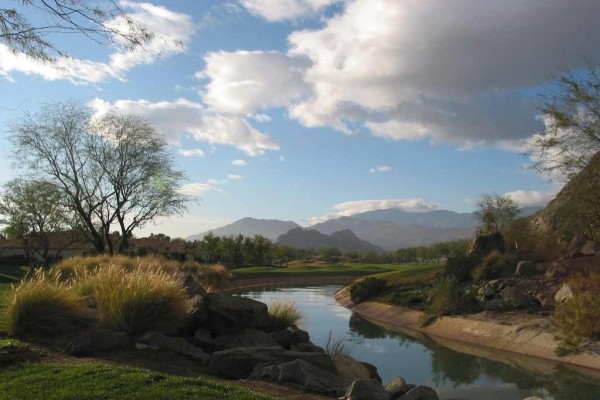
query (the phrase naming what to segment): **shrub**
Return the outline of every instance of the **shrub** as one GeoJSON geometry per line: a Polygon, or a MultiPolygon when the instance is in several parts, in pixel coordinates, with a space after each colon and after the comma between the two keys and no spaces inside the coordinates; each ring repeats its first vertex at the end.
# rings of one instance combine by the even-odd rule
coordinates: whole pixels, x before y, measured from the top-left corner
{"type": "Polygon", "coordinates": [[[271,328],[272,331],[282,330],[291,327],[297,327],[297,326],[303,318],[303,314],[298,309],[294,301],[287,299],[283,300],[277,299],[272,301],[268,308],[270,320],[271,328]]]}
{"type": "Polygon", "coordinates": [[[325,351],[330,357],[334,357],[342,355],[350,357],[352,351],[352,347],[346,344],[346,339],[342,337],[333,340],[331,331],[329,331],[328,338],[325,347],[325,351]]]}
{"type": "Polygon", "coordinates": [[[90,321],[85,318],[85,307],[77,296],[66,283],[61,282],[57,274],[46,274],[38,269],[30,279],[23,280],[21,284],[12,290],[12,299],[6,310],[5,324],[10,333],[16,336],[56,336],[66,333],[76,332],[88,325],[90,321]]]}
{"type": "Polygon", "coordinates": [[[600,273],[592,273],[588,274],[577,274],[570,277],[567,283],[573,291],[574,295],[572,298],[557,306],[555,312],[553,322],[563,338],[563,343],[577,343],[579,339],[595,339],[600,338],[600,299],[597,294],[600,293],[600,273]]]}
{"type": "Polygon", "coordinates": [[[193,262],[187,262],[183,264],[182,269],[191,273],[196,276],[197,279],[208,292],[215,291],[226,287],[231,278],[231,274],[228,268],[221,264],[206,265],[193,262]]]}
{"type": "Polygon", "coordinates": [[[472,276],[473,271],[480,262],[480,258],[476,255],[472,254],[473,255],[458,255],[458,254],[448,258],[446,264],[446,272],[455,276],[456,279],[460,281],[465,281],[469,280],[472,276]]]}
{"type": "Polygon", "coordinates": [[[367,277],[352,284],[349,289],[350,293],[351,299],[354,303],[359,303],[368,299],[380,293],[384,289],[386,285],[386,281],[383,279],[375,277],[367,277]]]}
{"type": "Polygon", "coordinates": [[[137,268],[148,270],[158,270],[173,273],[177,272],[180,268],[180,263],[159,256],[151,255],[143,257],[129,257],[125,255],[117,255],[113,256],[103,255],[98,256],[80,257],[74,257],[61,261],[54,266],[54,270],[59,271],[61,275],[66,278],[70,278],[113,265],[121,268],[126,271],[131,271],[137,268]]]}
{"type": "Polygon", "coordinates": [[[516,262],[513,256],[504,254],[497,251],[493,251],[484,257],[480,264],[473,272],[473,278],[476,280],[487,280],[514,275],[516,267],[516,262]]]}
{"type": "Polygon", "coordinates": [[[431,301],[426,310],[427,314],[439,317],[440,316],[454,314],[460,312],[460,302],[459,287],[455,280],[447,278],[444,278],[433,285],[431,292],[431,301]]]}
{"type": "Polygon", "coordinates": [[[138,268],[128,271],[118,266],[112,265],[78,277],[79,292],[83,294],[89,293],[98,310],[100,322],[107,327],[125,331],[133,334],[142,333],[148,330],[173,326],[180,322],[188,311],[188,299],[183,288],[174,276],[162,271],[151,269],[138,268]]]}

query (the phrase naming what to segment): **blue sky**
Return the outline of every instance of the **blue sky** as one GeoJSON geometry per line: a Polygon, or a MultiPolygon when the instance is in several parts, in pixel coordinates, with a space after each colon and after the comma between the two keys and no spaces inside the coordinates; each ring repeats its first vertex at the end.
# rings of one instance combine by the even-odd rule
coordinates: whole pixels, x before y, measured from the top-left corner
{"type": "MultiPolygon", "coordinates": [[[[549,89],[550,76],[562,68],[579,69],[584,58],[593,59],[600,54],[600,5],[594,1],[534,0],[530,1],[326,0],[122,1],[122,7],[157,34],[146,52],[124,53],[114,47],[97,45],[83,38],[58,36],[53,39],[74,56],[58,70],[0,48],[0,125],[5,126],[28,110],[35,111],[42,103],[79,99],[99,114],[112,111],[137,114],[151,121],[169,140],[178,167],[188,174],[184,191],[200,199],[185,216],[168,218],[137,233],[163,232],[172,236],[188,236],[247,216],[293,220],[304,225],[329,218],[379,208],[396,207],[415,212],[437,208],[471,212],[480,193],[510,193],[522,206],[546,203],[561,185],[524,168],[531,161],[522,155],[531,137],[544,131],[544,123],[534,106],[538,94],[549,89]]],[[[2,138],[0,169],[3,182],[15,177],[19,171],[10,161],[11,145],[2,138]]]]}

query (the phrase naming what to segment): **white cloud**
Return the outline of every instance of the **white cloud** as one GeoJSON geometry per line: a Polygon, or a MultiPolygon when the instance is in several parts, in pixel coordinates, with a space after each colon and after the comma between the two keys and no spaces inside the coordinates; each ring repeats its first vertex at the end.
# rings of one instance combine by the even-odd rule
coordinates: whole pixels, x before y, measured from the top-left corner
{"type": "Polygon", "coordinates": [[[232,165],[240,167],[243,167],[248,165],[248,162],[242,159],[237,159],[232,161],[232,165]]]}
{"type": "Polygon", "coordinates": [[[205,152],[201,149],[179,149],[178,152],[182,155],[186,157],[205,157],[205,152]]]}
{"type": "Polygon", "coordinates": [[[371,168],[370,171],[370,173],[374,173],[379,172],[386,173],[391,171],[392,169],[391,167],[384,165],[383,166],[379,166],[375,168],[371,168]]]}
{"type": "Polygon", "coordinates": [[[282,155],[280,155],[279,158],[280,161],[283,162],[285,161],[285,157],[282,155]]]}
{"type": "Polygon", "coordinates": [[[241,5],[253,13],[269,21],[279,21],[296,19],[301,17],[314,16],[330,5],[338,2],[341,0],[240,0],[241,5]]]}
{"type": "Polygon", "coordinates": [[[505,193],[504,196],[510,196],[520,207],[537,206],[544,206],[551,200],[556,196],[556,192],[529,191],[522,190],[518,190],[505,193]]]}
{"type": "MultiPolygon", "coordinates": [[[[141,48],[130,51],[115,47],[107,62],[102,62],[73,58],[60,57],[53,65],[36,60],[21,53],[12,53],[5,44],[0,44],[0,75],[7,76],[12,72],[18,72],[30,75],[38,75],[47,80],[69,80],[75,84],[88,83],[97,83],[110,77],[125,81],[125,73],[138,65],[153,63],[158,56],[168,56],[185,51],[186,46],[189,42],[195,30],[192,19],[188,15],[171,11],[164,7],[145,3],[138,3],[130,1],[121,1],[119,4],[135,22],[144,27],[154,34],[154,38],[141,48]]],[[[106,24],[112,27],[127,31],[127,22],[120,17],[106,24]]],[[[119,43],[120,38],[114,37],[115,42],[119,43]]]]}
{"type": "Polygon", "coordinates": [[[439,209],[438,205],[426,200],[414,198],[408,199],[367,200],[345,202],[334,205],[332,208],[335,212],[322,216],[315,216],[307,219],[308,223],[312,225],[318,223],[323,222],[329,219],[337,218],[376,210],[389,209],[399,209],[408,212],[424,212],[439,209]]]}
{"type": "Polygon", "coordinates": [[[97,116],[111,111],[119,113],[137,115],[148,121],[172,143],[177,143],[182,134],[188,134],[199,141],[215,145],[228,145],[233,146],[252,156],[260,155],[269,150],[279,150],[279,144],[274,138],[253,128],[245,119],[237,116],[227,116],[214,114],[208,111],[200,104],[184,99],[152,103],[145,100],[119,100],[112,103],[96,98],[88,104],[96,111],[97,116]]]}
{"type": "Polygon", "coordinates": [[[285,106],[294,100],[307,93],[307,88],[304,82],[302,73],[306,63],[278,52],[249,51],[238,51],[236,52],[219,52],[209,53],[205,58],[206,66],[204,70],[195,75],[200,78],[208,78],[209,82],[203,95],[204,102],[217,112],[247,115],[264,108],[285,106]]]}
{"type": "Polygon", "coordinates": [[[212,191],[221,193],[225,193],[223,189],[218,186],[224,182],[212,179],[211,179],[206,182],[191,183],[185,184],[180,187],[178,191],[183,194],[186,195],[200,198],[206,195],[207,193],[212,191]]]}
{"type": "Polygon", "coordinates": [[[227,177],[230,180],[239,180],[243,179],[243,177],[239,175],[233,174],[228,174],[227,177]]]}

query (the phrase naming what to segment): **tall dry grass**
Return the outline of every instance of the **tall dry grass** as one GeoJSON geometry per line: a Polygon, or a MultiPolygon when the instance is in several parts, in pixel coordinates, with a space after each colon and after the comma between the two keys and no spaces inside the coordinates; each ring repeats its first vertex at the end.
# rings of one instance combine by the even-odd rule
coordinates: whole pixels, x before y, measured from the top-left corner
{"type": "Polygon", "coordinates": [[[56,336],[67,333],[74,333],[89,325],[90,321],[86,317],[86,309],[81,300],[68,284],[62,281],[60,275],[55,273],[50,274],[38,269],[30,278],[23,280],[19,286],[13,289],[11,301],[6,310],[5,324],[10,333],[16,336],[56,336]]]}
{"type": "Polygon", "coordinates": [[[117,265],[111,265],[91,272],[87,272],[76,277],[74,285],[81,295],[89,295],[96,306],[101,324],[112,329],[123,330],[132,334],[138,334],[149,330],[172,327],[180,322],[187,314],[189,305],[187,296],[181,284],[173,275],[159,269],[147,268],[139,266],[130,270],[126,270],[117,265]]]}
{"type": "Polygon", "coordinates": [[[171,273],[177,272],[180,268],[180,263],[176,261],[167,259],[163,257],[154,255],[150,255],[143,257],[130,257],[123,255],[116,255],[112,256],[104,255],[96,255],[98,256],[75,257],[63,260],[56,264],[53,268],[56,271],[60,272],[61,276],[67,279],[103,268],[113,265],[117,266],[127,271],[131,271],[138,268],[149,270],[159,270],[171,273]]]}
{"type": "Polygon", "coordinates": [[[189,261],[184,263],[180,268],[184,271],[189,272],[194,275],[199,283],[209,292],[217,291],[226,287],[231,279],[231,273],[228,268],[221,264],[215,264],[209,265],[197,263],[198,262],[189,261]]]}
{"type": "Polygon", "coordinates": [[[294,301],[287,299],[274,299],[268,306],[268,311],[270,319],[271,330],[273,331],[282,330],[291,327],[297,327],[305,316],[302,313],[298,308],[294,301]]]}

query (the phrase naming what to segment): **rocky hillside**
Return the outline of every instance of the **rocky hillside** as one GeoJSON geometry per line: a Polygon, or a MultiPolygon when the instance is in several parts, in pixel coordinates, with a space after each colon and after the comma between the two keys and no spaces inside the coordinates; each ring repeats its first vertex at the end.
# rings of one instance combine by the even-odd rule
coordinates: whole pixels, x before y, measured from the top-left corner
{"type": "Polygon", "coordinates": [[[345,253],[353,251],[362,252],[368,252],[373,251],[379,253],[383,251],[381,248],[359,238],[349,229],[334,232],[330,235],[326,235],[311,229],[295,228],[280,236],[277,240],[278,244],[286,245],[298,249],[313,249],[317,250],[325,248],[337,248],[340,252],[345,253]]]}
{"type": "Polygon", "coordinates": [[[248,236],[261,235],[273,241],[277,239],[281,235],[291,229],[300,227],[301,226],[291,221],[285,221],[270,219],[257,219],[248,217],[236,221],[231,224],[202,233],[190,236],[186,239],[191,241],[196,240],[201,240],[208,232],[212,232],[214,235],[219,236],[241,235],[248,236]]]}

